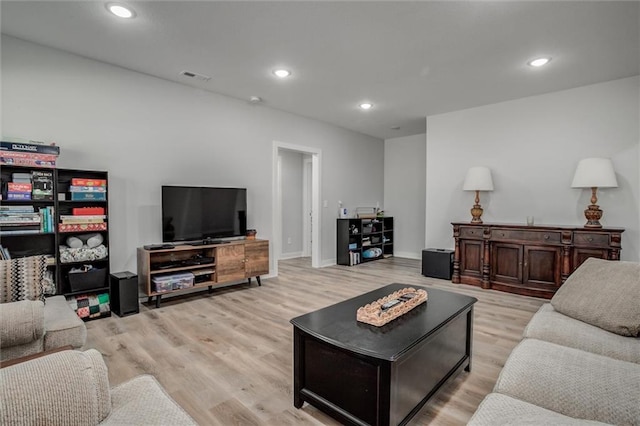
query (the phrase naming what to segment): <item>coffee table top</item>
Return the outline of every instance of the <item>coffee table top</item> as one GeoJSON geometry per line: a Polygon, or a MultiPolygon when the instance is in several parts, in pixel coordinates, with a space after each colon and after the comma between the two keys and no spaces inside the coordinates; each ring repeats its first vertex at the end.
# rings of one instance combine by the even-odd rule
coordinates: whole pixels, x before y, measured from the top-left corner
{"type": "Polygon", "coordinates": [[[338,347],[360,354],[390,361],[394,361],[407,351],[428,337],[475,303],[477,299],[472,297],[433,288],[394,283],[364,294],[310,313],[294,318],[290,321],[294,326],[314,337],[338,347]],[[427,290],[428,300],[402,316],[381,327],[358,322],[356,318],[356,309],[405,287],[427,290]]]}

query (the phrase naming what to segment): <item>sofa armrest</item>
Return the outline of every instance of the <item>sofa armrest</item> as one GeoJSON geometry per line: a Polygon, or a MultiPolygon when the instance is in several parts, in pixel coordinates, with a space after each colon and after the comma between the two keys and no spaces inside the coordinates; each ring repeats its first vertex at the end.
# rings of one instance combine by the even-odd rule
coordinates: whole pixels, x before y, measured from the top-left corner
{"type": "Polygon", "coordinates": [[[0,348],[6,348],[26,344],[43,338],[44,332],[44,304],[40,301],[35,301],[26,300],[0,304],[0,348]]]}
{"type": "Polygon", "coordinates": [[[44,338],[44,349],[48,350],[69,345],[77,349],[81,348],[85,344],[87,332],[85,324],[67,302],[64,296],[55,296],[46,298],[46,303],[44,309],[44,320],[46,332],[44,338]]]}
{"type": "Polygon", "coordinates": [[[147,425],[175,425],[188,426],[197,424],[167,393],[157,380],[151,375],[141,375],[117,386],[112,389],[112,399],[113,407],[110,415],[101,425],[120,425],[124,424],[147,425]]]}
{"type": "Polygon", "coordinates": [[[96,425],[109,415],[111,404],[107,368],[100,353],[92,349],[84,352],[74,351],[63,351],[22,363],[0,369],[0,407],[0,424],[73,424],[96,425]]]}

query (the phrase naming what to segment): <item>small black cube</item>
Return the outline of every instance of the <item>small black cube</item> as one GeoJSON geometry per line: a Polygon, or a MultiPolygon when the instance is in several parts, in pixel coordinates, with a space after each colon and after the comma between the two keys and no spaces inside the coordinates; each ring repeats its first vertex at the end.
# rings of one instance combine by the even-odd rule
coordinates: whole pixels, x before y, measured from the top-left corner
{"type": "Polygon", "coordinates": [[[453,265],[454,250],[429,248],[422,251],[422,275],[429,277],[450,280],[452,275],[453,265]]]}

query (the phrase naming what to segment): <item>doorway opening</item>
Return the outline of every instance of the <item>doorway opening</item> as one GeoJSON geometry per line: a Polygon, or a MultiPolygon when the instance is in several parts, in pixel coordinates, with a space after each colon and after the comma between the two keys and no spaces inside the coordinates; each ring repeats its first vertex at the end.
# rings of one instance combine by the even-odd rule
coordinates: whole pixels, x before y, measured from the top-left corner
{"type": "Polygon", "coordinates": [[[283,252],[283,244],[288,244],[288,237],[283,237],[283,183],[283,156],[293,153],[301,155],[300,172],[302,176],[302,193],[300,199],[302,217],[296,218],[302,222],[302,239],[300,251],[301,256],[311,256],[311,263],[314,268],[321,267],[321,252],[320,187],[321,153],[319,149],[274,141],[273,146],[273,222],[272,226],[273,232],[274,272],[277,276],[278,261],[281,257],[283,252]]]}

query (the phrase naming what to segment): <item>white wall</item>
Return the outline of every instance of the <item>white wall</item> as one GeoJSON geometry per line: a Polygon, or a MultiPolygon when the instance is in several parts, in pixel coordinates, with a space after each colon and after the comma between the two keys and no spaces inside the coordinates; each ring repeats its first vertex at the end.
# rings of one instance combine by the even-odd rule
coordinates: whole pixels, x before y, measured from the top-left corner
{"type": "Polygon", "coordinates": [[[322,150],[321,197],[328,205],[321,211],[323,264],[335,263],[335,237],[337,200],[341,200],[349,205],[367,205],[383,198],[383,141],[313,120],[170,82],[2,35],[1,70],[2,96],[2,135],[57,142],[62,147],[58,167],[107,170],[109,175],[111,270],[136,270],[136,247],[161,241],[160,189],[162,184],[172,184],[246,187],[248,191],[248,227],[257,229],[257,238],[272,239],[272,162],[273,141],[309,146],[322,150]]]}
{"type": "Polygon", "coordinates": [[[534,215],[536,224],[548,224],[582,226],[586,222],[583,211],[589,203],[590,191],[569,187],[579,159],[590,157],[611,157],[616,171],[619,187],[598,190],[598,203],[604,212],[601,222],[604,227],[623,227],[621,259],[640,261],[640,178],[639,174],[640,118],[639,104],[640,78],[637,76],[573,89],[439,115],[427,117],[426,246],[453,248],[451,221],[469,221],[474,193],[461,191],[467,168],[478,165],[488,166],[492,171],[495,191],[481,193],[481,204],[484,209],[483,221],[490,222],[525,223],[527,215],[534,215]]]}
{"type": "Polygon", "coordinates": [[[298,257],[302,256],[303,202],[303,153],[287,151],[282,150],[280,154],[281,179],[282,219],[281,258],[287,258],[298,257]]]}
{"type": "Polygon", "coordinates": [[[385,215],[394,217],[394,255],[401,257],[420,259],[422,249],[424,248],[425,218],[425,155],[426,151],[425,134],[394,138],[385,140],[384,161],[384,206],[385,215]]]}

